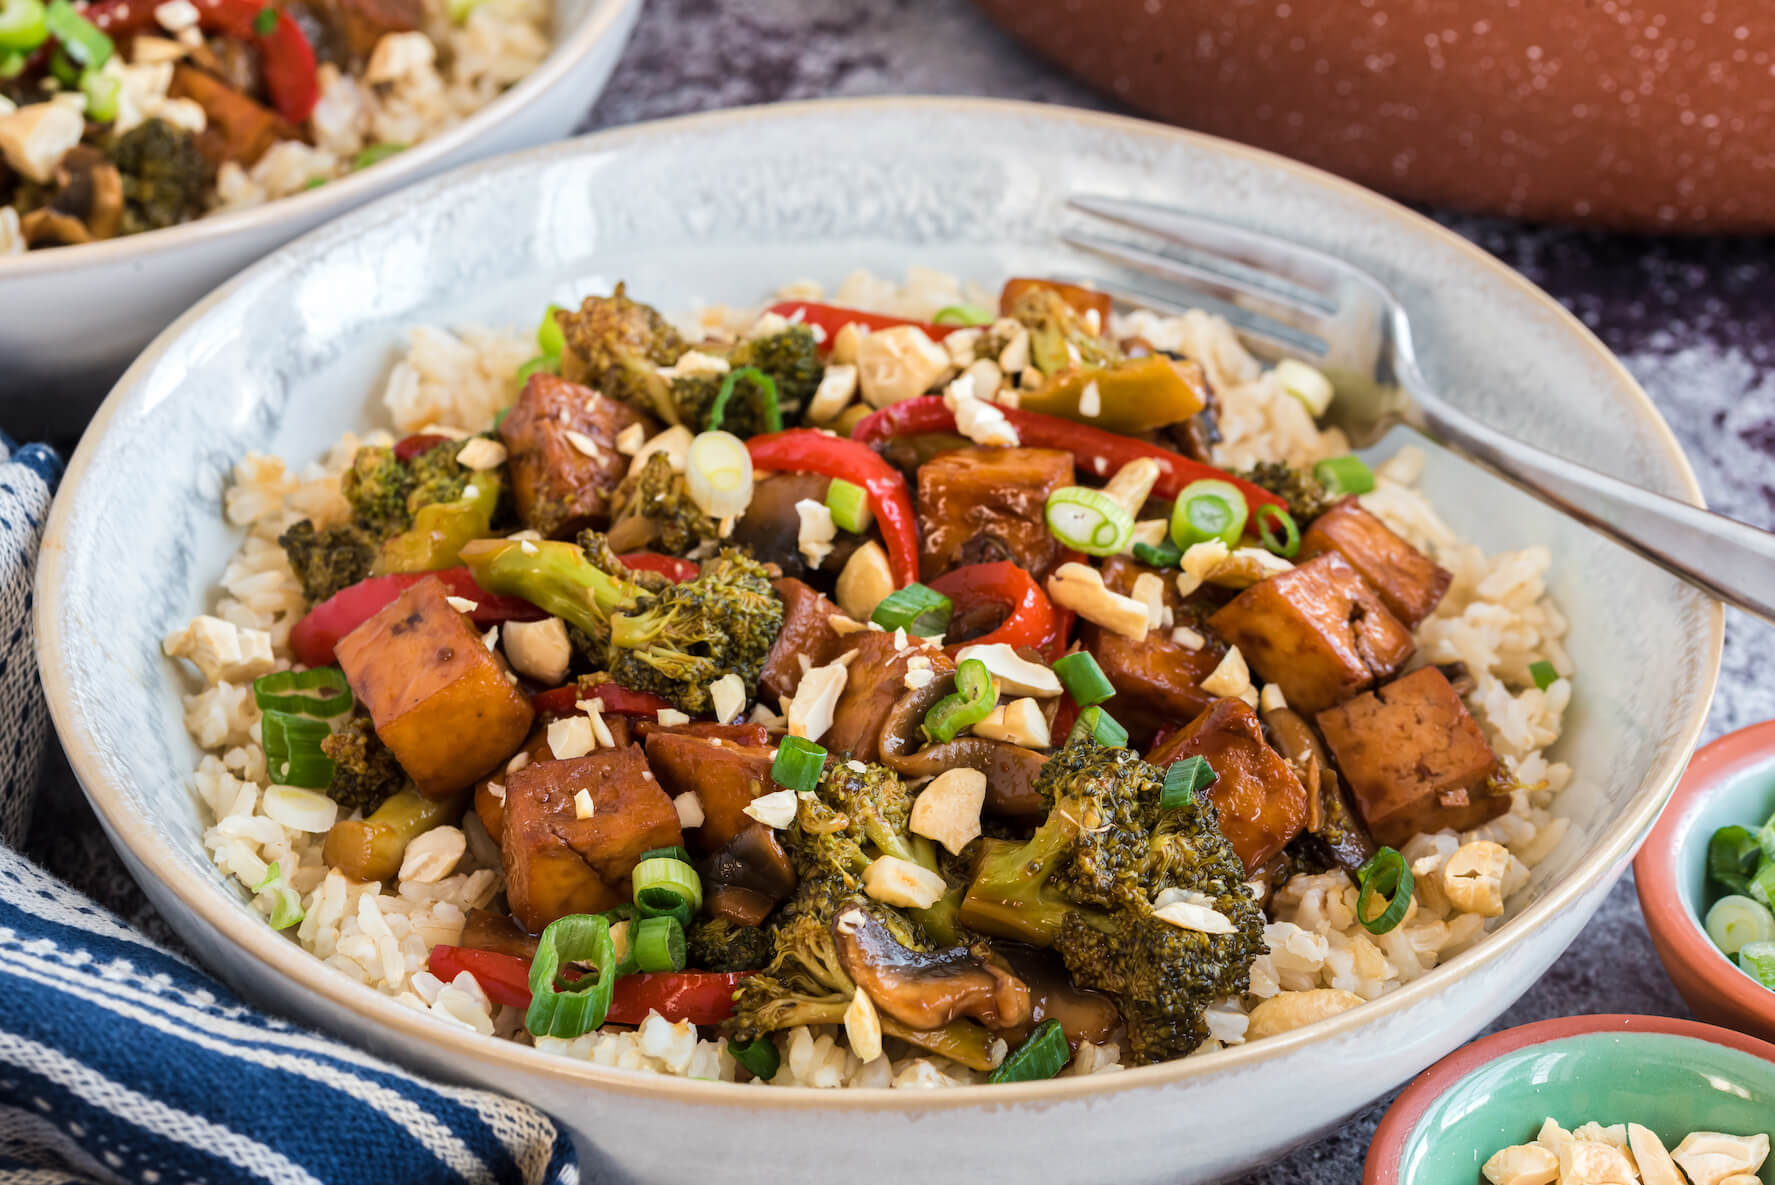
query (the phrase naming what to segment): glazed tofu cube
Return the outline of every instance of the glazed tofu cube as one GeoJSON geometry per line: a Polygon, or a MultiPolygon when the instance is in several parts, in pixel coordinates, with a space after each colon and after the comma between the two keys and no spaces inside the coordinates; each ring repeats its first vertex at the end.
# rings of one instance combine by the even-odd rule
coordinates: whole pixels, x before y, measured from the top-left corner
{"type": "Polygon", "coordinates": [[[1362,507],[1354,497],[1346,498],[1314,520],[1302,537],[1299,555],[1302,560],[1330,551],[1338,552],[1377,593],[1384,604],[1408,629],[1414,629],[1435,610],[1452,580],[1451,574],[1423,555],[1362,507]]]}
{"type": "Polygon", "coordinates": [[[1258,717],[1247,704],[1238,699],[1222,698],[1149,755],[1148,761],[1163,768],[1191,756],[1202,756],[1219,776],[1206,793],[1219,812],[1220,828],[1239,856],[1249,876],[1305,829],[1308,816],[1308,796],[1305,787],[1285,760],[1264,739],[1258,717]]]}
{"type": "Polygon", "coordinates": [[[561,916],[606,911],[631,899],[630,873],[643,852],[683,843],[678,817],[669,797],[654,779],[639,745],[602,750],[579,758],[531,763],[507,778],[501,849],[509,903],[516,918],[533,934],[561,916]],[[588,816],[583,808],[582,790],[593,808],[588,816]]]}
{"type": "Polygon", "coordinates": [[[1057,450],[1025,448],[965,448],[939,454],[918,468],[917,481],[918,511],[921,533],[921,573],[927,582],[960,565],[1010,560],[1042,581],[1059,562],[1060,548],[1044,521],[1045,501],[1054,490],[1074,483],[1072,454],[1057,450]]]}
{"type": "Polygon", "coordinates": [[[1376,841],[1399,848],[1415,834],[1448,829],[1467,830],[1502,814],[1511,802],[1508,794],[1490,792],[1500,764],[1479,727],[1442,671],[1428,666],[1317,715],[1316,722],[1376,841]]]}
{"type": "Polygon", "coordinates": [[[869,629],[842,638],[840,654],[854,652],[856,656],[848,665],[846,682],[834,708],[833,723],[819,742],[831,753],[868,762],[878,761],[881,753],[879,739],[882,727],[900,697],[908,693],[904,679],[914,656],[928,659],[935,680],[954,674],[954,661],[941,650],[919,645],[915,639],[903,650],[896,650],[894,633],[869,629]]]}
{"type": "Polygon", "coordinates": [[[694,791],[703,810],[704,823],[690,832],[688,840],[698,852],[715,852],[748,827],[758,825],[743,810],[755,798],[780,788],[771,780],[772,750],[768,745],[738,745],[680,732],[650,731],[646,740],[647,755],[664,790],[672,797],[694,791]]]}
{"type": "Polygon", "coordinates": [[[832,616],[842,614],[837,605],[801,580],[783,577],[772,583],[784,605],[784,618],[781,631],[768,654],[760,675],[760,685],[778,698],[792,695],[803,674],[802,655],[807,658],[809,666],[822,666],[829,662],[841,648],[842,639],[831,624],[832,616]]]}
{"type": "Polygon", "coordinates": [[[420,0],[321,0],[319,7],[326,17],[326,24],[348,56],[361,61],[369,58],[385,34],[420,30],[425,11],[420,0]]]}
{"type": "Polygon", "coordinates": [[[618,452],[614,444],[619,432],[644,420],[626,405],[554,375],[539,372],[530,377],[521,396],[500,425],[500,435],[507,447],[515,508],[526,525],[551,538],[572,536],[585,527],[602,527],[609,522],[611,495],[626,475],[630,458],[618,452]]]}
{"type": "Polygon", "coordinates": [[[1210,617],[1208,624],[1222,638],[1240,649],[1249,666],[1266,682],[1278,683],[1289,705],[1303,713],[1316,713],[1347,699],[1396,673],[1415,651],[1411,634],[1340,554],[1328,553],[1253,585],[1210,617]]]}
{"type": "Polygon", "coordinates": [[[443,798],[471,784],[512,755],[525,740],[533,719],[533,711],[502,658],[488,648],[469,619],[448,603],[446,587],[434,577],[420,581],[337,643],[336,656],[358,701],[370,712],[376,731],[421,792],[432,798],[443,798]]]}

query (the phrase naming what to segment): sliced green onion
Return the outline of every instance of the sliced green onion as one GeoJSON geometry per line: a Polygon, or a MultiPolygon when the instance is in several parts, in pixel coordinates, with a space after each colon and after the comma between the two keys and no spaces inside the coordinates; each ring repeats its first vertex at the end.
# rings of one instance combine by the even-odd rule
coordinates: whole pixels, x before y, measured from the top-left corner
{"type": "Polygon", "coordinates": [[[350,162],[351,171],[357,171],[368,168],[404,151],[409,145],[398,142],[385,142],[370,145],[359,151],[350,162]]]}
{"type": "Polygon", "coordinates": [[[1544,692],[1559,678],[1557,671],[1549,661],[1541,660],[1530,665],[1529,673],[1536,687],[1544,692]]]}
{"type": "Polygon", "coordinates": [[[263,712],[261,718],[261,742],[266,756],[268,776],[276,784],[323,790],[330,786],[335,768],[334,762],[321,750],[321,744],[332,732],[325,721],[275,710],[263,712]]]}
{"type": "Polygon", "coordinates": [[[465,23],[472,12],[483,0],[447,0],[447,16],[453,24],[461,25],[465,23]]]}
{"type": "Polygon", "coordinates": [[[756,367],[742,367],[728,371],[723,379],[716,397],[709,408],[707,427],[712,430],[721,428],[727,405],[739,380],[745,378],[761,391],[766,432],[781,431],[782,423],[777,387],[773,378],[756,367]]]}
{"type": "Polygon", "coordinates": [[[636,864],[631,874],[634,904],[641,917],[672,916],[686,927],[702,903],[703,896],[700,878],[692,866],[674,858],[655,857],[636,864]]]}
{"type": "Polygon", "coordinates": [[[1084,708],[1074,723],[1068,737],[1068,743],[1087,737],[1099,745],[1108,748],[1126,747],[1128,739],[1128,731],[1099,705],[1084,708]]]}
{"type": "Polygon", "coordinates": [[[525,362],[516,373],[519,384],[527,383],[532,375],[539,373],[559,374],[561,365],[560,356],[538,355],[525,362]]]}
{"type": "Polygon", "coordinates": [[[948,326],[952,325],[976,327],[990,324],[995,319],[991,311],[970,305],[953,305],[944,307],[936,312],[932,319],[932,324],[948,326]]]}
{"type": "Polygon", "coordinates": [[[1391,847],[1383,847],[1358,870],[1359,893],[1356,911],[1357,919],[1369,932],[1378,935],[1388,933],[1400,924],[1408,912],[1415,882],[1413,874],[1400,853],[1391,847]],[[1386,901],[1385,908],[1376,916],[1372,916],[1370,907],[1377,893],[1386,901]]]}
{"type": "Polygon", "coordinates": [[[69,0],[50,0],[44,14],[44,20],[50,35],[56,39],[71,60],[79,66],[92,69],[101,68],[114,54],[113,40],[99,29],[74,8],[69,0]]]}
{"type": "Polygon", "coordinates": [[[117,118],[121,88],[121,77],[95,69],[84,70],[79,79],[80,88],[87,100],[85,118],[96,123],[111,123],[117,118]]]}
{"type": "Polygon", "coordinates": [[[1096,556],[1115,555],[1126,549],[1134,528],[1134,520],[1128,510],[1103,491],[1076,486],[1055,489],[1046,499],[1045,518],[1051,534],[1065,546],[1096,556]]]}
{"type": "Polygon", "coordinates": [[[0,0],[0,57],[9,52],[25,53],[35,50],[50,38],[50,30],[42,0],[0,0]]]}
{"type": "Polygon", "coordinates": [[[608,919],[600,915],[576,914],[556,920],[544,929],[531,965],[529,981],[532,997],[525,1019],[526,1028],[534,1035],[571,1039],[602,1026],[608,1012],[617,975],[617,962],[608,919]],[[561,973],[568,964],[590,965],[586,973],[574,981],[565,980],[561,973]]]}
{"type": "Polygon", "coordinates": [[[260,37],[268,37],[277,29],[279,21],[278,9],[271,5],[265,5],[255,16],[253,22],[253,32],[260,37]]]}
{"type": "Polygon", "coordinates": [[[1313,472],[1315,478],[1331,494],[1336,495],[1365,493],[1374,489],[1375,481],[1373,473],[1361,459],[1353,455],[1322,459],[1315,464],[1313,472]]]}
{"type": "Polygon", "coordinates": [[[1775,861],[1764,859],[1756,873],[1749,879],[1748,896],[1775,910],[1775,861]]]}
{"type": "MultiPolygon", "coordinates": [[[[673,859],[688,864],[693,863],[692,858],[687,849],[681,846],[675,846],[649,850],[641,854],[637,863],[655,858],[673,859]]],[[[632,909],[626,906],[617,908],[632,913],[632,909]]]]}
{"type": "Polygon", "coordinates": [[[953,602],[947,597],[920,583],[913,583],[892,593],[881,601],[871,614],[871,620],[887,630],[904,629],[917,636],[934,636],[942,634],[947,627],[953,612],[953,602]]]}
{"type": "Polygon", "coordinates": [[[323,667],[304,671],[289,671],[270,674],[256,679],[253,684],[254,700],[261,711],[279,711],[321,718],[329,718],[351,710],[355,701],[342,670],[332,667],[323,667]]]}
{"type": "Polygon", "coordinates": [[[1016,1083],[1051,1079],[1060,1073],[1070,1061],[1071,1051],[1060,1021],[1052,1016],[1042,1022],[989,1076],[988,1082],[992,1084],[1016,1083]]]}
{"type": "Polygon", "coordinates": [[[57,48],[51,57],[49,64],[50,73],[62,87],[70,90],[78,88],[82,69],[64,50],[57,48]]]}
{"type": "Polygon", "coordinates": [[[1183,552],[1198,543],[1219,539],[1229,547],[1236,546],[1244,530],[1248,516],[1248,507],[1242,492],[1229,482],[1207,479],[1191,483],[1182,490],[1173,506],[1170,531],[1172,542],[1183,552]]]}
{"type": "Polygon", "coordinates": [[[1757,836],[1742,826],[1733,825],[1716,830],[1709,842],[1707,859],[1708,875],[1716,883],[1733,893],[1743,895],[1749,893],[1751,876],[1756,872],[1761,847],[1757,836]]]}
{"type": "Polygon", "coordinates": [[[21,74],[31,58],[24,51],[8,51],[0,50],[0,79],[9,79],[14,78],[21,74]]]}
{"type": "Polygon", "coordinates": [[[950,742],[965,729],[985,719],[996,704],[996,693],[990,672],[982,660],[971,658],[960,662],[955,673],[956,691],[945,697],[930,708],[923,721],[923,730],[931,740],[941,743],[950,742]]]}
{"type": "Polygon", "coordinates": [[[266,876],[254,889],[255,893],[270,892],[274,895],[273,909],[268,919],[269,925],[275,930],[283,930],[302,921],[305,915],[300,903],[300,896],[290,884],[282,871],[280,862],[274,861],[267,866],[266,876]]]}
{"type": "Polygon", "coordinates": [[[303,184],[302,189],[305,191],[316,189],[328,183],[329,178],[323,175],[315,175],[307,179],[303,184]]]}
{"type": "Polygon", "coordinates": [[[1298,553],[1301,541],[1299,528],[1292,515],[1287,511],[1270,503],[1264,503],[1258,509],[1255,519],[1261,542],[1265,548],[1274,554],[1286,558],[1292,558],[1298,553]],[[1271,525],[1272,520],[1281,528],[1281,538],[1272,532],[1271,525]]]}
{"type": "Polygon", "coordinates": [[[1775,991],[1775,942],[1767,941],[1747,945],[1738,951],[1738,966],[1765,988],[1775,991]]]}
{"type": "Polygon", "coordinates": [[[1086,650],[1065,655],[1054,662],[1052,668],[1075,703],[1082,708],[1100,703],[1113,697],[1117,692],[1093,656],[1086,650]]]}
{"type": "Polygon", "coordinates": [[[1174,763],[1167,769],[1160,800],[1160,807],[1162,811],[1179,809],[1194,802],[1197,793],[1214,783],[1219,777],[1205,758],[1199,755],[1194,755],[1174,763]]]}
{"type": "Polygon", "coordinates": [[[1775,941],[1775,915],[1769,908],[1746,896],[1733,894],[1723,897],[1708,910],[1704,924],[1709,936],[1724,954],[1734,955],[1748,944],[1775,941]]]}
{"type": "Polygon", "coordinates": [[[691,442],[686,458],[686,482],[691,499],[706,515],[718,519],[739,515],[745,511],[753,496],[753,468],[750,455],[744,443],[737,437],[725,431],[709,430],[697,434],[691,442]]]}
{"type": "Polygon", "coordinates": [[[868,530],[874,521],[866,489],[843,479],[834,479],[830,482],[825,499],[825,505],[830,509],[835,525],[844,530],[859,534],[868,530]]]}
{"type": "Polygon", "coordinates": [[[686,945],[684,928],[676,918],[668,915],[643,918],[633,925],[631,932],[631,947],[638,969],[643,972],[674,972],[683,970],[686,964],[686,945]]]}
{"type": "Polygon", "coordinates": [[[789,736],[780,739],[771,769],[771,778],[783,787],[799,792],[812,791],[818,784],[827,754],[825,748],[804,738],[789,736]]]}
{"type": "Polygon", "coordinates": [[[736,1061],[756,1078],[767,1082],[775,1077],[780,1065],[780,1054],[771,1038],[766,1034],[760,1034],[751,1041],[743,1043],[730,1041],[726,1050],[736,1061]]]}
{"type": "Polygon", "coordinates": [[[556,317],[567,310],[551,303],[547,307],[536,332],[536,340],[543,355],[558,357],[564,353],[566,344],[564,331],[556,317]]]}
{"type": "Polygon", "coordinates": [[[1181,560],[1182,551],[1168,539],[1157,545],[1140,542],[1133,545],[1132,551],[1135,558],[1154,567],[1165,568],[1177,567],[1181,560]]]}

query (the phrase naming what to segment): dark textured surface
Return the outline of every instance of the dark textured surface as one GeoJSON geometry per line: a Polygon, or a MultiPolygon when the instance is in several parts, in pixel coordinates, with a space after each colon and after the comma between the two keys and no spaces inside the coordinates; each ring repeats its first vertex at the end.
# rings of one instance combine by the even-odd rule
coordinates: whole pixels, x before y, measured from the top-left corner
{"type": "MultiPolygon", "coordinates": [[[[1675,428],[1713,506],[1761,526],[1775,527],[1775,244],[1765,240],[1645,239],[1526,227],[1505,221],[1450,217],[1443,220],[1553,293],[1620,354],[1675,428]]],[[[960,0],[652,0],[605,98],[587,115],[588,130],[721,106],[829,96],[904,92],[982,94],[1115,109],[1006,40],[960,0]]],[[[1628,877],[1616,888],[1582,939],[1498,1022],[1501,1027],[1567,1014],[1616,1011],[1683,1015],[1687,1012],[1657,963],[1628,877]]],[[[118,863],[57,755],[47,775],[29,850],[50,869],[165,940],[175,942],[118,863]]],[[[1775,633],[1741,614],[1729,613],[1725,664],[1706,739],[1775,715],[1775,681],[1761,678],[1775,633]]],[[[1344,1185],[1357,1180],[1370,1133],[1384,1106],[1377,1106],[1338,1133],[1247,1179],[1251,1185],[1344,1185]]]]}

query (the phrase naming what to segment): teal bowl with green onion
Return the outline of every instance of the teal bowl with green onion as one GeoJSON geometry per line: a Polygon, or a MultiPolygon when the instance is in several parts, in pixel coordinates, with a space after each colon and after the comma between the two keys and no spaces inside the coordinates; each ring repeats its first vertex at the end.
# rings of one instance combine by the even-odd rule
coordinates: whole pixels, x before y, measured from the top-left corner
{"type": "Polygon", "coordinates": [[[1668,975],[1696,1015],[1706,1021],[1775,1041],[1775,913],[1767,907],[1775,897],[1775,720],[1730,733],[1697,751],[1666,809],[1635,860],[1636,884],[1648,928],[1668,975]]]}

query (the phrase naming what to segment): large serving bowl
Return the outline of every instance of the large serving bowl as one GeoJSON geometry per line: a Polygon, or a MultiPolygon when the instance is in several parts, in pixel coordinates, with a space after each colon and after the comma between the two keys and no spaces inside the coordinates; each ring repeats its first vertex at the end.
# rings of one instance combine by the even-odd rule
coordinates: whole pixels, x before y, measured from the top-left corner
{"type": "Polygon", "coordinates": [[[549,1109],[579,1133],[591,1172],[614,1179],[682,1180],[715,1173],[736,1183],[844,1178],[864,1182],[1007,1179],[1176,1183],[1220,1178],[1307,1140],[1465,1041],[1525,990],[1584,926],[1663,805],[1699,731],[1719,665],[1721,611],[1685,586],[1445,454],[1433,456],[1424,482],[1455,527],[1492,550],[1543,542],[1557,556],[1550,587],[1569,613],[1579,692],[1557,755],[1579,772],[1561,803],[1573,826],[1506,921],[1484,942],[1382,1001],[1263,1043],[1105,1077],[940,1092],[770,1090],[624,1074],[455,1030],[342,978],[269,929],[205,858],[174,669],[159,653],[162,634],[198,611],[238,540],[219,515],[224,474],[249,449],[304,459],[377,418],[373,392],[413,323],[533,322],[541,306],[626,278],[636,293],[663,306],[756,301],[787,277],[836,282],[857,266],[895,274],[915,262],[995,281],[1008,272],[1078,273],[1091,267],[1056,241],[1070,191],[1156,198],[1295,238],[1354,260],[1385,278],[1413,311],[1429,372],[1461,404],[1502,428],[1685,499],[1699,494],[1676,443],[1627,373],[1558,305],[1466,242],[1359,188],[1251,149],[1124,119],[1004,102],[897,100],[798,105],[709,115],[617,131],[464,170],[339,221],[240,275],[171,327],[118,384],[74,458],[49,528],[38,580],[38,625],[46,689],[72,763],[112,838],[153,900],[202,957],[252,998],[434,1073],[499,1086],[549,1109]]]}
{"type": "Polygon", "coordinates": [[[0,415],[10,431],[28,438],[73,436],[108,387],[154,335],[221,281],[288,241],[366,202],[458,165],[567,136],[605,85],[638,16],[642,0],[554,0],[553,50],[529,75],[467,119],[374,167],[266,205],[224,212],[177,227],[74,247],[48,249],[0,259],[0,415]]]}

